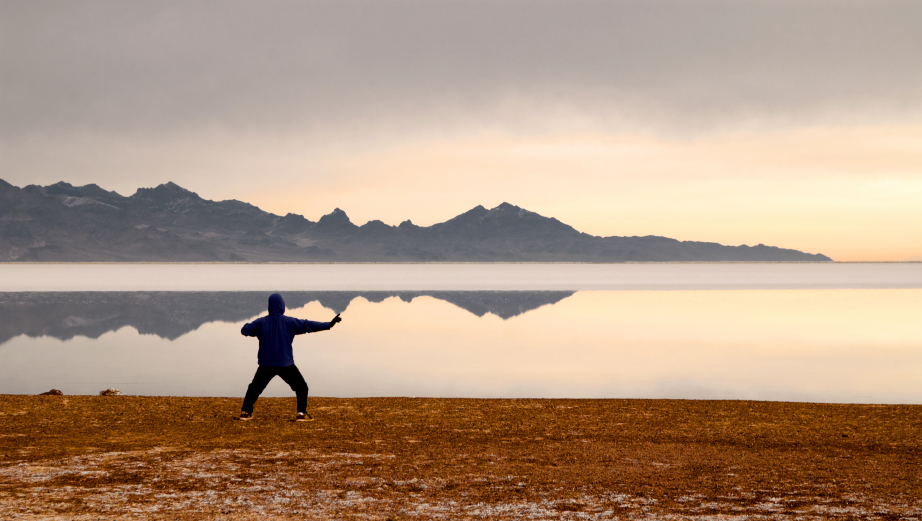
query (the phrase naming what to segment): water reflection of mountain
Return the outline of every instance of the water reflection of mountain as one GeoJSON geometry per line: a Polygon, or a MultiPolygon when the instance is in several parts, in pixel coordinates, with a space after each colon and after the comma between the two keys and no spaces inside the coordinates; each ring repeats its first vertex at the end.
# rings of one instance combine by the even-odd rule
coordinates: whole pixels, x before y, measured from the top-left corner
{"type": "MultiPolygon", "coordinates": [[[[131,326],[143,334],[152,334],[172,340],[209,322],[238,322],[262,313],[266,307],[267,294],[263,292],[20,292],[0,294],[0,345],[13,337],[25,334],[31,337],[46,336],[65,339],[81,336],[95,338],[125,326],[131,326]]],[[[328,291],[324,292],[283,292],[288,308],[294,309],[315,301],[337,313],[343,312],[355,298],[360,297],[376,303],[394,296],[408,303],[419,296],[427,296],[447,301],[480,317],[488,313],[507,319],[549,304],[554,304],[575,293],[571,291],[378,291],[356,292],[328,291]]],[[[303,317],[320,320],[327,317],[303,317]]]]}

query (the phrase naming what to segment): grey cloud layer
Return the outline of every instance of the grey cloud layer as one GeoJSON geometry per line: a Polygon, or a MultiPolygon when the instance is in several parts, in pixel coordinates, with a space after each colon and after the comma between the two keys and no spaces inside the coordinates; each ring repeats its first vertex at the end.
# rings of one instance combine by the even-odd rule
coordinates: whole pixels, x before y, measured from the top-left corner
{"type": "Polygon", "coordinates": [[[601,122],[621,116],[639,126],[708,125],[743,118],[796,118],[810,113],[835,115],[869,111],[886,120],[918,113],[922,100],[922,2],[774,1],[466,1],[363,1],[77,2],[4,1],[0,6],[0,134],[6,139],[35,134],[79,132],[132,135],[167,134],[218,126],[248,131],[349,128],[375,121],[400,121],[421,125],[448,125],[465,119],[478,124],[540,125],[540,107],[558,105],[601,122]]]}

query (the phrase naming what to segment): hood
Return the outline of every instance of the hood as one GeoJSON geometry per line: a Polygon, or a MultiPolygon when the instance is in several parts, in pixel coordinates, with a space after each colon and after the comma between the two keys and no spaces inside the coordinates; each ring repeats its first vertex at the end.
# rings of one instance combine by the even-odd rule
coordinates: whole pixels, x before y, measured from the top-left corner
{"type": "Polygon", "coordinates": [[[284,314],[285,310],[285,304],[283,299],[281,295],[277,293],[273,293],[268,300],[268,311],[270,315],[274,316],[284,314]]]}

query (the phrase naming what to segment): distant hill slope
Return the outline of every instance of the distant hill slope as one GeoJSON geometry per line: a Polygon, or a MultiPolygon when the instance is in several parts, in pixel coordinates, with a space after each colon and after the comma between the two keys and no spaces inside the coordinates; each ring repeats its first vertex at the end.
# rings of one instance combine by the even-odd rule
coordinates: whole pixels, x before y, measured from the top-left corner
{"type": "Polygon", "coordinates": [[[489,210],[480,206],[445,222],[426,227],[417,226],[408,220],[395,227],[376,220],[357,227],[340,208],[314,222],[296,214],[278,216],[238,200],[210,201],[173,183],[138,190],[128,198],[93,184],[79,187],[62,182],[44,187],[32,185],[20,189],[0,179],[0,261],[313,261],[400,262],[412,261],[519,262],[831,261],[827,256],[768,246],[726,246],[714,243],[679,241],[663,237],[597,237],[580,232],[561,222],[506,203],[489,210]]]}

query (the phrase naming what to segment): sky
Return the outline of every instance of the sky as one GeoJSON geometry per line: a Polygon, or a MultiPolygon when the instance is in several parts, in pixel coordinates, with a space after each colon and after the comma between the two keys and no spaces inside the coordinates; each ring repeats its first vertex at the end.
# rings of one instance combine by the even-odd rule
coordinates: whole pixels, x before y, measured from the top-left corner
{"type": "Polygon", "coordinates": [[[825,254],[838,261],[922,261],[922,3],[916,1],[734,0],[547,1],[539,0],[131,1],[0,1],[0,178],[14,184],[91,183],[125,194],[171,181],[212,200],[239,199],[278,214],[299,213],[314,221],[338,206],[358,225],[376,218],[395,225],[407,219],[423,226],[445,221],[480,204],[490,209],[504,201],[560,220],[592,235],[653,235],[734,245],[759,243],[825,254]]]}

